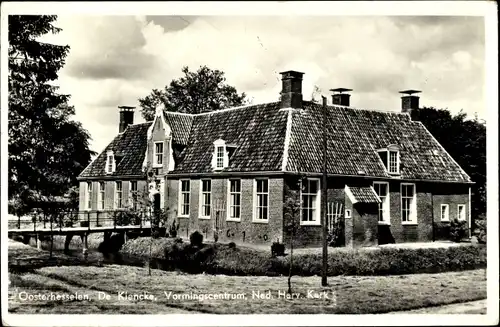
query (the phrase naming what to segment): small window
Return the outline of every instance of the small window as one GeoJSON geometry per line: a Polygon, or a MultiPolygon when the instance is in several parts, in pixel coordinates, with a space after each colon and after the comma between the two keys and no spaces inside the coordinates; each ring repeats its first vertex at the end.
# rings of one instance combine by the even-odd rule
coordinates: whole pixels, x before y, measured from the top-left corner
{"type": "Polygon", "coordinates": [[[201,180],[201,190],[200,197],[201,195],[200,208],[200,218],[204,218],[209,219],[211,214],[211,180],[201,180]]]}
{"type": "Polygon", "coordinates": [[[216,153],[217,151],[216,164],[217,168],[223,168],[224,166],[224,148],[223,146],[219,146],[218,145],[216,153]]]}
{"type": "Polygon", "coordinates": [[[180,180],[180,188],[179,209],[179,216],[186,217],[188,217],[190,213],[190,180],[180,180]]]}
{"type": "Polygon", "coordinates": [[[315,225],[320,224],[320,192],[319,179],[313,179],[309,178],[302,181],[301,186],[301,224],[313,224],[315,225]]]}
{"type": "Polygon", "coordinates": [[[131,206],[133,210],[137,210],[138,204],[138,200],[137,181],[130,181],[130,192],[131,206]]]}
{"type": "Polygon", "coordinates": [[[86,205],[88,210],[92,209],[91,208],[92,200],[92,182],[87,182],[87,201],[86,205]]]}
{"type": "Polygon", "coordinates": [[[352,214],[351,216],[351,211],[350,209],[346,209],[345,212],[345,218],[351,218],[352,214]]]}
{"type": "Polygon", "coordinates": [[[114,172],[115,170],[115,162],[114,155],[113,151],[109,151],[107,152],[106,169],[106,173],[108,173],[109,174],[114,172]]]}
{"type": "Polygon", "coordinates": [[[416,215],[417,217],[416,208],[416,199],[415,184],[403,183],[401,185],[401,210],[402,222],[408,224],[416,223],[416,215]]]}
{"type": "Polygon", "coordinates": [[[388,172],[396,174],[399,173],[399,166],[398,151],[388,151],[388,172]]]}
{"type": "Polygon", "coordinates": [[[228,202],[229,202],[228,220],[239,220],[241,217],[241,180],[237,179],[229,180],[229,198],[228,202]]]}
{"type": "Polygon", "coordinates": [[[104,210],[105,208],[105,182],[99,182],[99,208],[100,210],[104,210]]]}
{"type": "Polygon", "coordinates": [[[164,146],[163,142],[155,142],[154,160],[154,164],[158,166],[161,166],[163,163],[163,158],[164,146]]]}
{"type": "Polygon", "coordinates": [[[465,209],[465,205],[463,204],[458,204],[457,209],[457,219],[462,221],[466,220],[465,209]]]}
{"type": "Polygon", "coordinates": [[[449,205],[447,204],[441,204],[441,214],[440,212],[441,221],[449,221],[449,205]]]}
{"type": "Polygon", "coordinates": [[[226,149],[226,144],[224,140],[220,139],[214,141],[214,150],[212,160],[212,168],[215,170],[219,170],[223,169],[228,166],[228,155],[226,149]]]}
{"type": "Polygon", "coordinates": [[[122,183],[121,181],[117,181],[116,183],[115,181],[115,204],[117,209],[123,208],[123,196],[122,187],[122,183]]]}
{"type": "Polygon", "coordinates": [[[254,221],[267,222],[268,220],[269,208],[268,201],[269,197],[268,180],[266,179],[256,179],[254,186],[255,187],[254,192],[255,199],[254,216],[254,221]]]}

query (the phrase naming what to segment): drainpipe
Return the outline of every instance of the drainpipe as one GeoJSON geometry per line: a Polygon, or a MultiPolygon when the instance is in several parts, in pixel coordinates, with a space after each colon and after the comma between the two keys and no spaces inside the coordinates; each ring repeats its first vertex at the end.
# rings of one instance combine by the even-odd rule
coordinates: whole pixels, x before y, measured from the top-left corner
{"type": "Polygon", "coordinates": [[[431,204],[432,208],[431,212],[432,222],[432,241],[435,242],[435,228],[434,211],[434,206],[433,195],[431,192],[431,204]]]}

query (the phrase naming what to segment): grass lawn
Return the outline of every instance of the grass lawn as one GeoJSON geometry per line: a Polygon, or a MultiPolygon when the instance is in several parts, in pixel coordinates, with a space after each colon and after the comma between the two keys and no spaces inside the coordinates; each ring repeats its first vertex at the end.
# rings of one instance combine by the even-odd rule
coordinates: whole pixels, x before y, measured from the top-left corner
{"type": "Polygon", "coordinates": [[[234,314],[267,313],[343,313],[347,314],[360,313],[381,313],[477,300],[486,298],[486,273],[484,269],[458,272],[393,276],[372,276],[368,277],[346,276],[329,277],[329,287],[320,288],[320,277],[292,277],[293,293],[300,294],[298,299],[279,298],[279,292],[287,293],[287,279],[283,277],[245,277],[214,275],[194,275],[156,270],[152,270],[152,276],[148,276],[148,269],[136,267],[111,265],[102,267],[73,266],[67,267],[47,267],[23,274],[10,274],[9,300],[9,311],[19,313],[131,313],[152,314],[190,312],[234,314]],[[33,294],[52,292],[60,294],[87,293],[91,301],[56,301],[44,300],[27,302],[19,299],[21,290],[33,294]],[[234,294],[245,294],[244,298],[236,299],[200,299],[173,298],[175,294],[219,294],[223,292],[234,294]],[[128,294],[141,294],[145,292],[154,296],[154,300],[123,300],[118,297],[118,292],[128,292],[128,294]],[[325,290],[328,298],[309,298],[308,294],[321,294],[325,290]],[[109,295],[109,299],[98,300],[98,291],[104,292],[109,295]],[[264,299],[252,296],[253,292],[264,294],[264,299]],[[172,295],[169,299],[164,292],[172,295]],[[266,298],[266,294],[271,294],[271,298],[266,298]]]}

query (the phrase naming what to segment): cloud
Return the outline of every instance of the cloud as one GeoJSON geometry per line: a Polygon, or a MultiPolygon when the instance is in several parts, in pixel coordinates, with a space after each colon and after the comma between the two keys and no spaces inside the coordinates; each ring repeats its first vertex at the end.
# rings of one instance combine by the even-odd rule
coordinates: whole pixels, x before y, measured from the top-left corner
{"type": "MultiPolygon", "coordinates": [[[[76,108],[76,116],[90,132],[94,139],[91,147],[99,152],[116,134],[118,123],[117,105],[138,105],[138,98],[146,96],[154,88],[162,88],[175,78],[180,77],[183,65],[195,71],[201,64],[224,71],[227,82],[254,99],[254,103],[278,100],[281,84],[279,72],[291,69],[304,72],[303,89],[304,99],[310,99],[315,85],[327,96],[330,88],[341,87],[353,88],[351,104],[358,107],[388,110],[400,110],[399,90],[411,88],[422,90],[421,104],[449,109],[455,113],[462,109],[471,115],[477,112],[481,118],[485,116],[483,95],[484,65],[484,20],[478,17],[400,16],[362,16],[356,17],[334,16],[237,16],[60,16],[56,24],[64,30],[53,39],[72,47],[65,66],[61,71],[60,85],[62,91],[72,95],[72,102],[76,108]]],[[[141,121],[137,111],[135,121],[141,121]]]]}

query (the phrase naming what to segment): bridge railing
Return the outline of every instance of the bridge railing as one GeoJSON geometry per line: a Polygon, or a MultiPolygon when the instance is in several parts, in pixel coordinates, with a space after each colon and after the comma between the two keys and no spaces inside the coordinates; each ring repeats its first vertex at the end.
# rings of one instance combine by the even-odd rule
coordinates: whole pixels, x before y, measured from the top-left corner
{"type": "Polygon", "coordinates": [[[101,227],[106,228],[112,227],[115,228],[121,226],[133,226],[146,227],[158,224],[155,220],[156,215],[149,210],[121,210],[88,210],[80,211],[62,210],[48,213],[34,212],[26,216],[8,220],[8,229],[11,230],[17,229],[22,230],[29,229],[34,231],[44,229],[60,230],[68,228],[82,227],[92,229],[101,227]]]}

